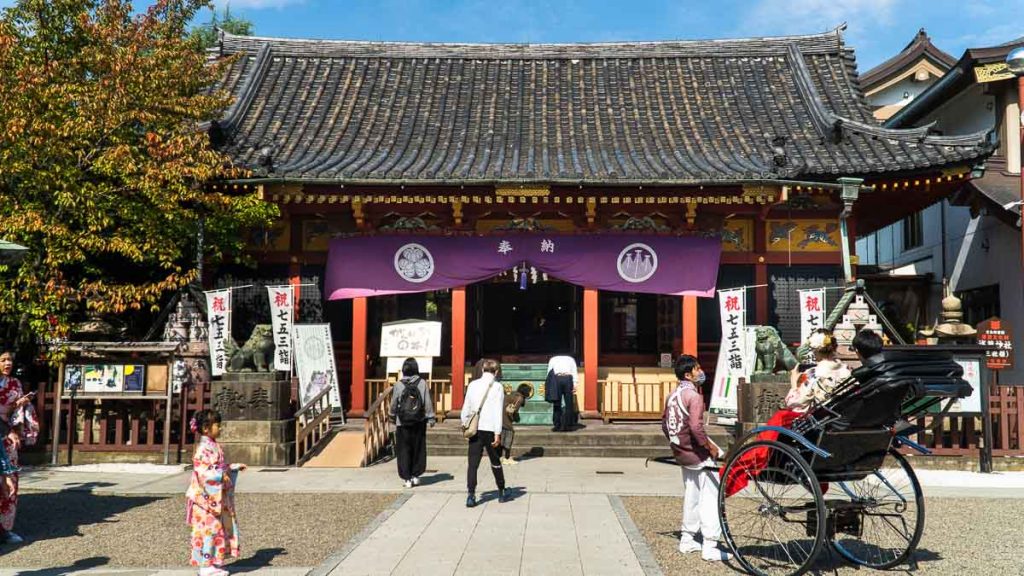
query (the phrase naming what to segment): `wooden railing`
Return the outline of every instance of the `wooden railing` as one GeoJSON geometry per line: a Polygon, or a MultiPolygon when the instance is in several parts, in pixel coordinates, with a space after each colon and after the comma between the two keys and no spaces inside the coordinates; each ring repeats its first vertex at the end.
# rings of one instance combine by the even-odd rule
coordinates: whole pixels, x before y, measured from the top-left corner
{"type": "Polygon", "coordinates": [[[377,396],[367,412],[364,431],[363,454],[360,466],[365,467],[375,462],[381,455],[389,442],[389,414],[391,398],[394,388],[392,386],[387,388],[377,396]]]}
{"type": "MultiPolygon", "coordinates": [[[[955,413],[942,416],[940,422],[936,422],[934,417],[919,418],[916,423],[926,429],[913,436],[912,440],[926,447],[938,456],[978,456],[983,442],[982,418],[974,416],[963,416],[955,413]]],[[[993,441],[992,456],[1024,456],[1024,386],[998,386],[989,394],[993,441]]]]}
{"type": "MultiPolygon", "coordinates": [[[[436,418],[438,422],[443,422],[448,411],[452,410],[453,405],[452,388],[450,379],[433,379],[428,381],[428,386],[435,408],[436,418]]],[[[397,383],[393,377],[388,379],[366,379],[366,398],[370,399],[377,398],[385,389],[397,383]]]]}
{"type": "Polygon", "coordinates": [[[600,396],[599,401],[599,408],[602,418],[606,423],[615,420],[659,420],[662,415],[667,398],[678,384],[674,381],[648,382],[639,383],[611,380],[599,381],[600,396]]]}
{"type": "Polygon", "coordinates": [[[295,414],[296,442],[296,466],[300,466],[313,455],[318,448],[328,439],[331,427],[330,420],[332,412],[332,405],[330,401],[331,388],[325,388],[306,405],[295,414]]]}

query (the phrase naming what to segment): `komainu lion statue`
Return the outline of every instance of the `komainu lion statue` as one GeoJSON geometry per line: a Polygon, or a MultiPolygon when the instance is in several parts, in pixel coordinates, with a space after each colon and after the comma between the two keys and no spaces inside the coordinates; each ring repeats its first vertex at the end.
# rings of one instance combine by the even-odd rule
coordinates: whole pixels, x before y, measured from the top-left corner
{"type": "Polygon", "coordinates": [[[796,358],[783,342],[779,334],[773,326],[756,326],[756,342],[755,347],[756,359],[754,373],[774,374],[779,363],[783,364],[786,370],[792,370],[798,363],[796,358]]]}
{"type": "Polygon", "coordinates": [[[263,324],[255,326],[249,339],[240,349],[231,337],[226,340],[226,349],[228,360],[227,372],[269,372],[273,364],[273,355],[275,348],[271,325],[263,324]]]}

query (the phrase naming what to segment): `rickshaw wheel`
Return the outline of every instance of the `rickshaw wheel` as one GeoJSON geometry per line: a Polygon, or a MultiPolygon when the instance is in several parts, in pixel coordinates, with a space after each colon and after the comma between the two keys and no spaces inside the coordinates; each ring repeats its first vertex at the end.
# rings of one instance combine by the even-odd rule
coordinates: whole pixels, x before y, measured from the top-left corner
{"type": "Polygon", "coordinates": [[[719,514],[724,538],[742,567],[750,573],[759,576],[799,576],[812,567],[825,541],[827,512],[817,478],[807,462],[794,448],[775,441],[754,441],[739,448],[726,463],[719,498],[719,514]],[[726,482],[736,474],[747,476],[749,483],[743,490],[729,497],[725,493],[726,482]],[[766,456],[764,469],[756,472],[744,466],[757,454],[766,456]]]}
{"type": "Polygon", "coordinates": [[[916,475],[906,458],[896,450],[890,449],[886,463],[890,466],[855,482],[842,482],[831,493],[849,497],[851,520],[848,533],[843,532],[842,512],[836,512],[836,533],[830,544],[838,554],[854,564],[881,570],[889,569],[904,563],[915,552],[923,533],[925,514],[923,493],[916,475]]]}

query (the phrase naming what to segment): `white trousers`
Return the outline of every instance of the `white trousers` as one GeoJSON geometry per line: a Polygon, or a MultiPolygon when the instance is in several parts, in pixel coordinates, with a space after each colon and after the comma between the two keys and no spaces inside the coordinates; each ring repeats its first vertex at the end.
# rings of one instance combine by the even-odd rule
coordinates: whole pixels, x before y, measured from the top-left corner
{"type": "Polygon", "coordinates": [[[721,525],[719,521],[718,509],[719,473],[709,469],[693,470],[682,467],[684,490],[683,512],[681,530],[681,536],[682,540],[693,539],[699,531],[705,542],[718,541],[721,535],[721,525]]]}

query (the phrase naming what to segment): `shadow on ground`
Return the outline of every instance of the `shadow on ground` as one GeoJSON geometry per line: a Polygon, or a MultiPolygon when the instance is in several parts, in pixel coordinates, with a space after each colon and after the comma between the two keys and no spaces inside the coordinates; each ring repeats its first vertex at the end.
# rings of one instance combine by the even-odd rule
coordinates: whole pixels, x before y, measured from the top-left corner
{"type": "Polygon", "coordinates": [[[61,538],[81,536],[81,527],[117,522],[115,517],[133,509],[149,505],[163,498],[148,496],[129,497],[119,496],[103,496],[90,494],[91,489],[98,487],[104,483],[80,484],[69,490],[53,493],[32,493],[19,495],[15,531],[25,539],[27,544],[61,538]]]}
{"type": "Polygon", "coordinates": [[[105,565],[109,562],[109,558],[104,556],[98,556],[75,561],[69,565],[28,571],[23,571],[19,572],[18,576],[62,576],[73,572],[91,570],[105,565]]]}

